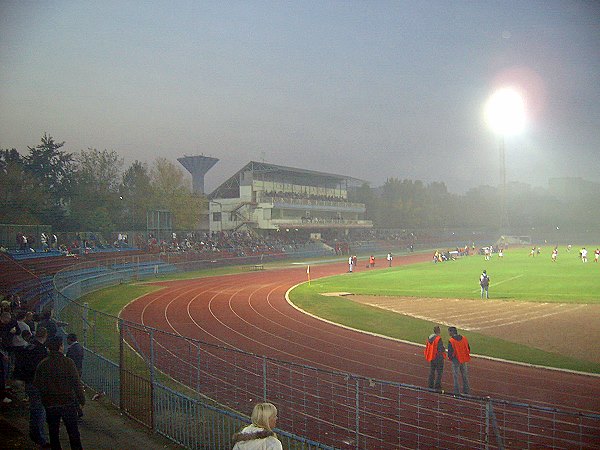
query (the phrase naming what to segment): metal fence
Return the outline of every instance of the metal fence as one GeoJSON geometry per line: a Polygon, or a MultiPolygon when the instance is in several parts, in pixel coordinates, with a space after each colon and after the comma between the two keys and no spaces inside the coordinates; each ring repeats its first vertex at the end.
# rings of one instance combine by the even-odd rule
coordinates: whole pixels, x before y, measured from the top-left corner
{"type": "Polygon", "coordinates": [[[279,408],[280,437],[286,448],[392,449],[403,448],[600,448],[600,415],[578,413],[486,398],[443,396],[419,387],[318,369],[203,342],[126,321],[85,307],[74,301],[84,294],[100,287],[142,277],[150,277],[171,269],[167,263],[147,260],[138,257],[138,261],[91,267],[82,267],[57,275],[55,282],[62,294],[57,294],[55,304],[61,319],[69,322],[70,331],[78,333],[87,350],[84,379],[92,388],[104,392],[129,415],[188,448],[231,448],[230,436],[248,421],[240,413],[250,411],[257,401],[272,401],[279,408]]]}

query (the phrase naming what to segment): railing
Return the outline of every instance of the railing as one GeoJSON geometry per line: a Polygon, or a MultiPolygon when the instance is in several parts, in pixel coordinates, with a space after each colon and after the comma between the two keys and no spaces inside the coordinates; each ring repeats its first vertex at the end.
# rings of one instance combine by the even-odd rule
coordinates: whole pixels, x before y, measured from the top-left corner
{"type": "Polygon", "coordinates": [[[308,226],[312,228],[320,225],[330,227],[334,226],[356,228],[371,228],[373,224],[370,220],[345,219],[331,218],[322,218],[316,217],[308,218],[303,218],[273,219],[270,221],[272,225],[281,226],[290,226],[299,227],[308,226]]]}
{"type": "Polygon", "coordinates": [[[93,388],[104,392],[126,412],[160,433],[189,448],[231,448],[230,435],[248,421],[239,412],[249,412],[257,401],[273,401],[280,411],[279,427],[288,433],[278,432],[286,448],[392,449],[397,448],[600,448],[600,415],[578,413],[486,398],[448,396],[415,386],[372,379],[341,372],[327,371],[214,345],[133,323],[89,309],[73,300],[98,287],[129,280],[134,273],[138,278],[155,276],[141,264],[138,268],[125,265],[123,270],[85,269],[88,279],[70,279],[63,273],[56,280],[64,295],[58,296],[56,307],[62,319],[70,323],[70,331],[78,333],[87,350],[83,379],[93,388]]]}
{"type": "Polygon", "coordinates": [[[362,203],[357,203],[340,200],[325,200],[302,198],[298,198],[274,196],[257,196],[257,202],[261,203],[280,204],[310,206],[330,207],[356,210],[365,211],[365,205],[362,203]]]}

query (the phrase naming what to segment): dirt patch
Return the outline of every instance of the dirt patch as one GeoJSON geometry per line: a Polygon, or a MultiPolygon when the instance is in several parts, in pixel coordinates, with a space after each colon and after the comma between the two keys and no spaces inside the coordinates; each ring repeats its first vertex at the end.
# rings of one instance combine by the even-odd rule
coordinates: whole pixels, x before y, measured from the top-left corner
{"type": "Polygon", "coordinates": [[[472,331],[543,350],[594,362],[600,363],[600,354],[597,350],[597,344],[600,340],[600,305],[525,302],[490,300],[450,299],[346,295],[345,298],[360,303],[388,310],[413,317],[446,325],[454,325],[460,329],[472,331]]]}

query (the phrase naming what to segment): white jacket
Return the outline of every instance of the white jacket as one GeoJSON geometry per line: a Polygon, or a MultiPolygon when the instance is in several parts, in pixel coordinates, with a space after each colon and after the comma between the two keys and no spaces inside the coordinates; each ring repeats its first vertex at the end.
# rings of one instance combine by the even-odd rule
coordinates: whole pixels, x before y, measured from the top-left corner
{"type": "Polygon", "coordinates": [[[274,433],[259,427],[253,425],[249,425],[240,432],[235,434],[233,438],[235,443],[233,450],[283,450],[281,442],[277,438],[274,433]]]}

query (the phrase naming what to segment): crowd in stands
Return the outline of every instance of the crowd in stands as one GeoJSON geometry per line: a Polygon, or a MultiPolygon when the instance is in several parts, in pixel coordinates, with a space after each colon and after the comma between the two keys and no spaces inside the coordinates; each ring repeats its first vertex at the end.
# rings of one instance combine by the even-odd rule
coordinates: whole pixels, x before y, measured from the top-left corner
{"type": "Polygon", "coordinates": [[[165,239],[159,240],[150,234],[144,246],[148,252],[174,253],[192,253],[204,255],[212,255],[223,254],[229,256],[248,256],[260,254],[285,253],[295,251],[309,240],[296,235],[284,232],[264,236],[255,234],[248,231],[221,231],[219,232],[194,232],[182,234],[172,233],[171,239],[165,239]]]}
{"type": "MultiPolygon", "coordinates": [[[[0,301],[0,401],[3,407],[10,407],[17,395],[28,398],[30,419],[29,420],[30,438],[40,448],[50,448],[47,425],[50,425],[50,440],[57,431],[61,417],[57,421],[51,416],[56,413],[60,413],[66,426],[69,419],[64,416],[65,408],[76,407],[68,402],[66,395],[60,395],[61,391],[71,387],[61,386],[66,381],[58,372],[64,364],[57,366],[49,359],[65,357],[61,350],[66,350],[66,355],[72,362],[68,362],[67,366],[71,364],[76,369],[74,373],[79,383],[83,358],[83,349],[77,341],[77,336],[73,334],[66,335],[62,328],[68,324],[53,319],[52,309],[46,309],[40,314],[35,313],[22,304],[16,294],[0,301]],[[39,368],[46,363],[46,372],[42,374],[39,368]],[[53,404],[57,400],[61,405],[53,404]],[[51,346],[52,341],[57,345],[51,346]]],[[[75,420],[83,414],[81,409],[75,409],[76,413],[75,420]]],[[[70,440],[73,424],[68,424],[70,440]]]]}

